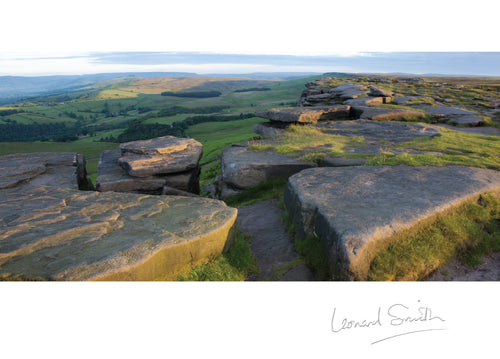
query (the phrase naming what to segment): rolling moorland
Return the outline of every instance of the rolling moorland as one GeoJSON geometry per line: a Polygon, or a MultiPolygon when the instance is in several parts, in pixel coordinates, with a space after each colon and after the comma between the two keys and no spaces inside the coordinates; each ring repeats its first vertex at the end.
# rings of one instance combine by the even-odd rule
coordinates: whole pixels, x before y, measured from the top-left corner
{"type": "MultiPolygon", "coordinates": [[[[232,78],[175,77],[165,78],[149,78],[125,77],[98,82],[78,91],[31,98],[3,105],[0,110],[0,155],[27,152],[81,152],[87,159],[87,172],[95,184],[99,155],[104,150],[118,148],[119,143],[168,135],[194,138],[203,144],[203,156],[200,163],[201,167],[200,188],[210,184],[222,173],[219,157],[223,148],[237,142],[252,140],[257,151],[262,144],[253,130],[253,126],[264,121],[254,115],[256,111],[272,108],[296,106],[306,83],[327,76],[333,79],[331,87],[343,83],[346,79],[361,84],[382,84],[388,89],[418,99],[409,99],[410,103],[419,102],[434,106],[443,104],[481,113],[484,128],[498,128],[500,121],[500,78],[438,78],[434,77],[415,79],[399,76],[385,76],[338,74],[328,74],[288,81],[232,78]]],[[[469,165],[498,169],[498,161],[494,159],[497,147],[493,146],[490,152],[481,154],[475,158],[475,149],[466,149],[466,140],[479,138],[477,146],[496,141],[480,142],[481,136],[465,134],[455,138],[444,136],[445,140],[464,142],[455,144],[447,143],[443,145],[459,154],[468,153],[469,165]]],[[[249,205],[256,200],[283,196],[284,183],[263,184],[257,189],[244,192],[226,201],[231,206],[249,205]]],[[[314,150],[319,144],[311,143],[290,151],[295,155],[306,155],[315,161],[322,159],[314,150]]],[[[371,158],[371,165],[386,164],[397,164],[402,159],[389,153],[371,158]]],[[[315,268],[317,273],[322,270],[317,258],[298,260],[315,268]]],[[[218,279],[206,274],[196,274],[193,279],[218,279]]],[[[392,103],[383,106],[387,108],[406,109],[401,104],[392,103]]],[[[430,123],[433,119],[426,117],[419,121],[430,123]]],[[[299,132],[300,136],[304,138],[311,134],[299,132]]],[[[301,253],[306,258],[311,254],[306,251],[301,253]]],[[[312,137],[318,137],[316,131],[312,137]]],[[[235,250],[244,250],[236,246],[235,250]]],[[[230,256],[225,259],[231,261],[230,256]]]]}
{"type": "Polygon", "coordinates": [[[47,151],[73,151],[84,154],[87,159],[87,169],[91,178],[95,181],[99,155],[103,150],[117,148],[119,143],[131,140],[149,138],[170,134],[181,136],[187,135],[199,140],[205,145],[203,162],[217,154],[226,142],[243,141],[255,136],[252,131],[253,124],[260,121],[253,116],[253,111],[264,108],[295,105],[306,79],[288,81],[229,78],[180,77],[176,78],[145,78],[125,77],[96,83],[81,91],[32,98],[0,107],[0,154],[47,151]],[[180,92],[189,90],[195,97],[161,96],[165,91],[180,92]],[[181,123],[194,117],[205,124],[186,126],[181,123]],[[125,138],[119,136],[128,130],[136,135],[125,138]],[[141,138],[137,137],[140,133],[145,133],[141,138]]]}

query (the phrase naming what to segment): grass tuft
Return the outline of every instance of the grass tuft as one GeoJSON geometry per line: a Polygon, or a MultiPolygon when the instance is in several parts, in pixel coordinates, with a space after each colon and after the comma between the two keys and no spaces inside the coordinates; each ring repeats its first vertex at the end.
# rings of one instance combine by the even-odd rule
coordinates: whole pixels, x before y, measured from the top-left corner
{"type": "Polygon", "coordinates": [[[482,263],[481,257],[492,252],[500,251],[500,201],[492,194],[482,194],[476,203],[467,203],[448,214],[437,217],[433,222],[420,226],[414,230],[395,237],[392,245],[378,254],[372,262],[369,276],[369,280],[383,281],[390,280],[420,280],[442,266],[455,257],[459,258],[463,263],[473,267],[482,263]]]}
{"type": "Polygon", "coordinates": [[[250,189],[244,191],[227,199],[226,204],[232,207],[239,207],[249,205],[256,202],[270,199],[275,198],[279,199],[283,195],[285,186],[287,182],[287,178],[278,178],[276,179],[270,180],[259,183],[258,185],[250,189]]]}
{"type": "Polygon", "coordinates": [[[245,281],[251,273],[258,275],[260,271],[257,265],[257,262],[251,251],[249,244],[251,237],[245,233],[238,232],[233,246],[228,252],[223,254],[219,257],[210,259],[207,263],[194,268],[188,273],[182,275],[177,278],[178,281],[245,281]]]}

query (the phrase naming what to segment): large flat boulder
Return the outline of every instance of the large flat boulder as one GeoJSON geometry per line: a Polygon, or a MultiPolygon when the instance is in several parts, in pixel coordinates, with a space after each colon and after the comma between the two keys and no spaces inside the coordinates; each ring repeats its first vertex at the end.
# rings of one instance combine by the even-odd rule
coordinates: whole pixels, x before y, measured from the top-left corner
{"type": "Polygon", "coordinates": [[[352,109],[353,112],[357,118],[378,121],[393,121],[402,120],[406,118],[421,119],[425,118],[425,113],[417,111],[402,109],[385,108],[377,107],[353,106],[352,109]]]}
{"type": "Polygon", "coordinates": [[[395,235],[458,206],[466,201],[475,200],[479,194],[490,191],[500,195],[500,172],[491,170],[456,166],[435,167],[379,166],[360,166],[358,167],[320,168],[308,169],[290,177],[285,192],[285,205],[299,235],[303,237],[313,235],[318,236],[324,246],[334,278],[340,280],[365,280],[371,263],[375,255],[390,244],[395,235]]]}
{"type": "Polygon", "coordinates": [[[445,106],[439,106],[437,107],[432,107],[424,110],[429,114],[435,117],[435,118],[447,121],[454,125],[473,126],[477,126],[485,122],[484,118],[480,117],[477,112],[470,111],[458,108],[445,106]]]}
{"type": "Polygon", "coordinates": [[[188,171],[197,167],[201,158],[203,150],[201,143],[193,139],[179,138],[171,136],[166,136],[144,141],[137,141],[126,143],[119,146],[123,155],[119,158],[118,162],[126,171],[130,176],[137,177],[148,177],[161,174],[168,174],[188,171]]]}
{"type": "Polygon", "coordinates": [[[223,182],[238,189],[248,189],[253,187],[266,180],[288,177],[295,173],[307,168],[318,166],[312,162],[305,162],[289,156],[275,153],[268,151],[252,151],[245,147],[233,146],[228,148],[223,149],[221,158],[222,178],[223,182]]]}
{"type": "Polygon", "coordinates": [[[65,152],[57,153],[40,152],[36,153],[29,153],[0,156],[0,189],[12,188],[24,183],[30,183],[34,186],[47,185],[45,186],[70,188],[75,189],[92,187],[91,183],[86,176],[85,161],[85,157],[77,153],[65,152]]]}
{"type": "Polygon", "coordinates": [[[4,156],[0,158],[0,280],[138,280],[175,279],[178,274],[219,254],[232,244],[234,233],[233,228],[236,218],[236,210],[217,200],[176,196],[156,196],[109,192],[79,191],[82,156],[71,153],[36,153],[4,156]]]}
{"type": "Polygon", "coordinates": [[[110,191],[149,194],[164,194],[164,187],[166,186],[193,193],[199,193],[199,166],[193,169],[188,171],[166,175],[160,175],[145,177],[135,177],[131,176],[119,165],[118,161],[121,156],[121,150],[106,150],[101,153],[98,169],[98,174],[96,184],[96,190],[103,192],[110,191]]]}
{"type": "Polygon", "coordinates": [[[170,196],[154,196],[109,192],[104,193],[40,187],[16,193],[12,189],[1,192],[0,200],[0,278],[26,280],[30,279],[75,281],[102,280],[120,281],[125,280],[171,280],[194,265],[201,264],[210,257],[217,256],[231,245],[233,238],[233,228],[238,210],[226,206],[223,202],[211,199],[170,196]]]}
{"type": "Polygon", "coordinates": [[[271,121],[285,123],[306,123],[311,124],[320,121],[337,120],[348,119],[350,115],[350,106],[344,105],[337,105],[333,106],[309,107],[298,107],[276,108],[258,111],[256,111],[255,116],[267,119],[271,121]]]}

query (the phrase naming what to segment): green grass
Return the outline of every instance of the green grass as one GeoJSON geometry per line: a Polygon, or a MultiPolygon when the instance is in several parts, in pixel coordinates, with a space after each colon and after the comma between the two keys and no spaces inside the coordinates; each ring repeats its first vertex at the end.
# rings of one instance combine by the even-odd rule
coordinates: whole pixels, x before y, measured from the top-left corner
{"type": "Polygon", "coordinates": [[[386,153],[377,155],[365,164],[367,165],[400,165],[423,166],[441,166],[450,164],[493,169],[500,170],[500,138],[496,136],[487,136],[463,133],[457,131],[445,130],[439,135],[422,137],[396,146],[393,149],[417,150],[422,151],[443,153],[443,155],[424,154],[416,155],[406,154],[394,155],[386,153]]]}
{"type": "Polygon", "coordinates": [[[234,207],[239,207],[249,205],[256,202],[270,199],[275,198],[279,199],[283,195],[284,191],[288,178],[279,178],[270,180],[259,183],[258,185],[250,189],[242,191],[242,192],[227,199],[226,202],[229,206],[234,207]]]}
{"type": "Polygon", "coordinates": [[[348,150],[355,147],[362,147],[366,145],[364,137],[349,137],[325,133],[316,128],[304,126],[291,126],[286,132],[277,138],[280,143],[272,145],[255,141],[249,148],[256,151],[272,150],[278,153],[291,155],[302,159],[316,162],[320,159],[325,157],[364,158],[368,159],[365,165],[392,165],[430,166],[459,165],[500,170],[500,138],[496,136],[488,136],[465,133],[444,129],[442,133],[436,135],[419,137],[400,144],[393,144],[389,142],[383,142],[384,151],[377,155],[352,153],[348,150]],[[433,152],[439,154],[412,154],[404,153],[396,155],[393,150],[433,152]]]}
{"type": "Polygon", "coordinates": [[[433,221],[396,236],[393,240],[393,244],[378,254],[372,262],[369,275],[369,280],[383,281],[390,280],[419,280],[441,267],[456,256],[464,263],[472,267],[482,263],[480,258],[486,254],[500,251],[500,201],[492,194],[485,194],[480,196],[478,202],[466,203],[450,213],[439,216],[433,221]]]}
{"type": "Polygon", "coordinates": [[[364,137],[350,137],[330,134],[323,132],[319,129],[307,126],[292,125],[281,135],[277,137],[278,145],[261,144],[257,142],[249,147],[250,150],[258,151],[271,150],[271,149],[280,154],[285,154],[297,157],[303,160],[316,160],[323,157],[328,156],[334,157],[346,154],[346,149],[350,147],[358,147],[367,146],[364,137]]]}
{"type": "Polygon", "coordinates": [[[233,143],[241,142],[253,139],[256,135],[253,131],[253,125],[264,120],[257,118],[251,118],[247,119],[225,122],[210,122],[198,124],[190,127],[186,130],[186,134],[203,144],[203,155],[200,161],[201,170],[200,181],[200,188],[214,181],[215,177],[220,174],[220,162],[219,157],[223,148],[228,147],[233,143]]]}
{"type": "MultiPolygon", "coordinates": [[[[296,233],[295,228],[287,212],[284,211],[282,218],[285,225],[291,238],[294,238],[294,247],[304,264],[305,264],[314,271],[316,279],[322,281],[332,280],[328,264],[328,262],[324,247],[320,239],[314,236],[310,236],[300,239],[296,233]]],[[[283,196],[278,204],[284,209],[283,198],[283,196]]]]}
{"type": "Polygon", "coordinates": [[[206,263],[194,268],[188,273],[184,274],[177,278],[178,281],[243,281],[247,279],[250,274],[259,275],[259,270],[256,259],[251,252],[249,245],[251,238],[248,234],[238,232],[233,247],[226,253],[217,258],[212,258],[206,263]]]}

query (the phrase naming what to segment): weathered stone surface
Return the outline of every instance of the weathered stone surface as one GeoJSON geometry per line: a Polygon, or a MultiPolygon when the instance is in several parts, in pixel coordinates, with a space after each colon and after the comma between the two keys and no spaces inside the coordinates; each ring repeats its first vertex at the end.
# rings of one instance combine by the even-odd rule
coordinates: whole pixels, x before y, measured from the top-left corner
{"type": "Polygon", "coordinates": [[[337,105],[335,106],[309,107],[298,107],[276,108],[258,111],[255,114],[256,116],[277,122],[292,123],[317,123],[318,121],[322,121],[342,119],[348,119],[350,114],[350,106],[344,105],[337,105]]]}
{"type": "Polygon", "coordinates": [[[77,189],[81,187],[87,189],[93,186],[86,176],[85,163],[85,158],[81,155],[74,153],[50,153],[44,152],[41,153],[11,154],[13,155],[0,156],[0,189],[10,188],[26,182],[34,184],[32,186],[44,185],[52,187],[60,187],[77,189]]]}
{"type": "MultiPolygon", "coordinates": [[[[157,150],[164,153],[157,155],[150,154],[154,152],[153,145],[158,142],[136,141],[140,143],[135,146],[131,143],[121,146],[122,154],[118,162],[126,171],[130,175],[134,177],[148,177],[161,174],[168,174],[188,171],[197,167],[202,155],[202,146],[199,142],[192,139],[176,139],[179,140],[184,140],[182,145],[174,145],[175,149],[183,148],[169,153],[168,147],[161,147],[157,150]],[[144,154],[136,154],[142,150],[144,154]]],[[[178,142],[173,140],[170,135],[166,138],[164,137],[153,140],[158,140],[160,144],[163,143],[178,142]]]]}
{"type": "Polygon", "coordinates": [[[353,99],[366,94],[367,92],[368,87],[363,85],[342,84],[344,85],[337,86],[329,91],[334,94],[338,97],[343,100],[353,99]]]}
{"type": "Polygon", "coordinates": [[[165,136],[146,140],[134,141],[120,144],[120,149],[124,155],[129,153],[143,155],[162,155],[184,151],[189,145],[197,145],[196,141],[192,139],[178,138],[174,136],[165,136]]]}
{"type": "Polygon", "coordinates": [[[426,112],[432,115],[436,116],[440,116],[444,117],[448,116],[467,115],[474,115],[478,114],[472,111],[465,110],[458,108],[443,106],[439,106],[437,107],[432,107],[426,110],[426,112]]]}
{"type": "Polygon", "coordinates": [[[476,199],[479,194],[486,192],[493,192],[500,196],[500,172],[491,170],[454,166],[437,167],[375,166],[360,166],[354,167],[307,169],[289,178],[285,193],[285,205],[299,236],[317,235],[325,246],[334,279],[365,279],[371,262],[378,251],[386,247],[395,235],[439,214],[456,207],[466,201],[476,199]]]}
{"type": "Polygon", "coordinates": [[[36,153],[0,156],[0,183],[4,184],[0,190],[0,279],[83,280],[135,280],[174,279],[178,274],[219,254],[231,245],[234,237],[233,228],[236,218],[236,210],[217,200],[168,196],[153,196],[110,192],[78,191],[79,177],[85,174],[82,165],[82,156],[71,153],[36,153]],[[35,161],[39,166],[32,166],[35,161]]]}
{"type": "Polygon", "coordinates": [[[377,87],[373,86],[370,86],[369,88],[370,90],[368,94],[368,96],[383,97],[391,97],[395,94],[392,91],[377,87]]]}
{"type": "Polygon", "coordinates": [[[0,278],[80,281],[85,280],[170,280],[193,265],[200,264],[208,258],[219,254],[232,243],[233,235],[232,229],[236,219],[237,211],[220,201],[210,199],[169,196],[154,196],[109,192],[104,193],[39,187],[28,190],[7,189],[2,191],[0,198],[0,278]]]}
{"type": "Polygon", "coordinates": [[[174,187],[176,189],[193,193],[199,193],[199,175],[200,169],[197,167],[189,171],[167,175],[144,177],[133,177],[127,174],[123,168],[117,163],[121,155],[121,150],[108,150],[102,152],[98,167],[98,174],[96,184],[97,190],[103,192],[109,191],[150,194],[162,194],[164,186],[174,187]]]}
{"type": "Polygon", "coordinates": [[[270,122],[265,122],[267,123],[259,123],[254,125],[253,128],[254,133],[255,133],[265,138],[269,137],[273,138],[284,132],[284,131],[285,130],[278,127],[272,125],[274,124],[270,122]]]}
{"type": "Polygon", "coordinates": [[[404,118],[425,118],[425,113],[419,111],[415,111],[403,109],[397,109],[385,108],[373,107],[353,106],[352,110],[356,117],[363,119],[367,119],[377,121],[387,121],[400,120],[404,118]]]}
{"type": "Polygon", "coordinates": [[[278,154],[268,151],[251,151],[244,147],[237,147],[233,146],[222,150],[222,155],[221,162],[223,182],[238,189],[247,189],[255,186],[263,181],[281,177],[287,177],[304,169],[318,166],[315,163],[302,161],[285,155],[278,154]]]}
{"type": "Polygon", "coordinates": [[[478,116],[470,115],[460,115],[462,116],[457,116],[451,119],[450,122],[454,125],[477,126],[485,122],[483,118],[478,116]]]}
{"type": "Polygon", "coordinates": [[[358,98],[352,99],[344,101],[345,106],[346,105],[355,106],[367,106],[381,104],[388,103],[390,102],[390,98],[382,97],[360,97],[358,98]]]}
{"type": "Polygon", "coordinates": [[[314,125],[314,127],[335,135],[363,137],[368,141],[381,139],[393,143],[407,142],[409,138],[415,137],[435,135],[443,131],[437,126],[420,123],[412,123],[390,122],[366,120],[353,120],[347,121],[324,122],[314,125]]]}
{"type": "Polygon", "coordinates": [[[429,114],[439,119],[449,120],[452,124],[457,125],[461,125],[476,126],[482,123],[484,123],[484,119],[478,115],[478,113],[471,111],[465,110],[458,108],[443,106],[433,107],[424,110],[429,114]]]}

